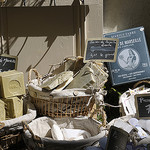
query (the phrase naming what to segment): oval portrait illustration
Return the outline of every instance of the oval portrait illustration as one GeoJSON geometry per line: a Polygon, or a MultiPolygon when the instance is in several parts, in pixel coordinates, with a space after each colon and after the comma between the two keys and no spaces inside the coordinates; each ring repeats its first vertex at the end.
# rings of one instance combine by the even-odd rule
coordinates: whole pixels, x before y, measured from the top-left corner
{"type": "Polygon", "coordinates": [[[135,49],[129,48],[125,48],[127,49],[124,49],[119,53],[118,58],[118,63],[120,67],[124,70],[129,71],[131,71],[137,68],[139,64],[140,60],[140,58],[138,53],[135,49]]]}

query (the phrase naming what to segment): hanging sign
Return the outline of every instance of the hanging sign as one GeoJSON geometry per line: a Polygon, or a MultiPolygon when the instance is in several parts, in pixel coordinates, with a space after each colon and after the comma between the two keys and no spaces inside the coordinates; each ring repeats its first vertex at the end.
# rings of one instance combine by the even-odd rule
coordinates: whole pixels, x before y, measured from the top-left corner
{"type": "Polygon", "coordinates": [[[114,62],[116,61],[116,57],[118,46],[118,41],[119,41],[118,39],[106,38],[103,38],[99,39],[88,39],[86,43],[86,47],[84,55],[84,62],[92,61],[105,62],[114,62]]]}
{"type": "Polygon", "coordinates": [[[1,55],[0,56],[0,72],[2,72],[12,70],[16,70],[17,69],[18,57],[16,56],[12,56],[7,54],[3,54],[1,55]]]}
{"type": "Polygon", "coordinates": [[[135,100],[136,112],[137,118],[142,119],[150,119],[150,94],[139,94],[135,95],[135,100]]]}

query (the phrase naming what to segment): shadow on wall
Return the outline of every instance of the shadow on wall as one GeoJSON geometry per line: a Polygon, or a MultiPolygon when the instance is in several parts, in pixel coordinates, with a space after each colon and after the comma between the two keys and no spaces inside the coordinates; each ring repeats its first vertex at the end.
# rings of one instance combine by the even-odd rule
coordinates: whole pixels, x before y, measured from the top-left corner
{"type": "Polygon", "coordinates": [[[104,3],[104,33],[106,33],[113,32],[135,27],[144,26],[145,30],[146,37],[149,48],[150,48],[150,1],[144,0],[128,0],[124,1],[116,0],[105,0],[104,3]]]}
{"type": "MultiPolygon", "coordinates": [[[[47,50],[43,51],[43,53],[41,57],[38,61],[34,66],[28,66],[26,72],[30,70],[31,67],[34,68],[39,64],[48,52],[49,51],[51,46],[57,37],[58,36],[74,36],[76,33],[75,25],[74,27],[73,25],[76,20],[74,18],[74,11],[73,7],[74,3],[70,6],[66,6],[48,7],[49,6],[43,7],[3,7],[1,13],[3,14],[2,17],[2,36],[3,34],[5,40],[7,41],[5,46],[3,47],[7,47],[8,52],[6,53],[11,53],[11,48],[15,43],[19,37],[25,37],[24,42],[23,42],[17,55],[19,56],[24,49],[23,49],[29,37],[47,37],[45,41],[46,43],[47,41],[47,50]]],[[[15,5],[18,1],[14,1],[12,2],[8,1],[7,3],[11,5],[15,5]]],[[[86,16],[88,14],[88,10],[87,12],[86,16]]]]}
{"type": "MultiPolygon", "coordinates": [[[[9,7],[18,6],[26,6],[35,7],[39,7],[43,5],[45,1],[46,0],[34,0],[30,1],[24,0],[5,0],[5,3],[1,4],[0,5],[3,6],[1,5],[9,7]]],[[[50,2],[49,6],[52,6],[50,5],[55,4],[55,0],[50,0],[50,2]]]]}
{"type": "Polygon", "coordinates": [[[11,7],[9,6],[14,6],[20,2],[22,1],[19,0],[5,0],[5,3],[2,3],[1,6],[6,6],[11,7]]]}

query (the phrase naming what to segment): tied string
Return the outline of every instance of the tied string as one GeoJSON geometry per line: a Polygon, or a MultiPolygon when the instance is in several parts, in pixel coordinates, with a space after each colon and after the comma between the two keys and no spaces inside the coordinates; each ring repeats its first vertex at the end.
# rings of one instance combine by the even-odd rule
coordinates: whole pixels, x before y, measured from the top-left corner
{"type": "Polygon", "coordinates": [[[107,116],[105,110],[104,111],[105,106],[117,108],[119,108],[122,106],[120,105],[117,106],[109,104],[104,102],[104,95],[108,94],[107,93],[106,91],[100,89],[100,91],[95,93],[94,95],[96,107],[92,113],[90,117],[93,118],[91,117],[95,116],[93,115],[98,113],[102,115],[102,126],[105,127],[106,127],[107,122],[106,119],[107,121],[107,116]]]}

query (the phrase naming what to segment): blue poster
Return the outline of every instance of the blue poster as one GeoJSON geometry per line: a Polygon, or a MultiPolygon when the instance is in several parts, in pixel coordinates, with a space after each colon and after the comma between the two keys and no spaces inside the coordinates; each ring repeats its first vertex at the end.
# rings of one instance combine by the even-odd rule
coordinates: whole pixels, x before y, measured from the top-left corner
{"type": "Polygon", "coordinates": [[[109,62],[108,64],[110,75],[112,80],[112,84],[113,86],[116,85],[133,82],[145,79],[149,79],[150,77],[150,67],[149,54],[147,45],[144,31],[144,27],[136,27],[138,28],[134,28],[126,30],[110,33],[104,35],[104,37],[113,38],[117,38],[119,39],[118,50],[116,61],[117,62],[109,62]]]}

